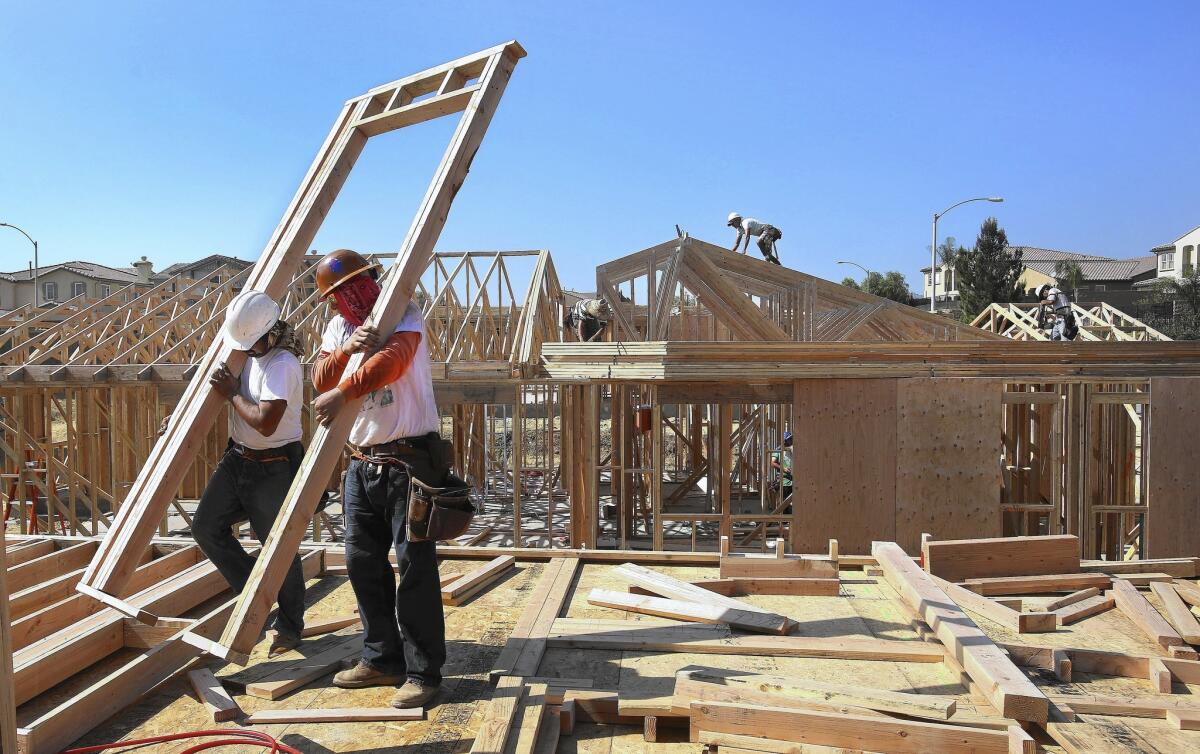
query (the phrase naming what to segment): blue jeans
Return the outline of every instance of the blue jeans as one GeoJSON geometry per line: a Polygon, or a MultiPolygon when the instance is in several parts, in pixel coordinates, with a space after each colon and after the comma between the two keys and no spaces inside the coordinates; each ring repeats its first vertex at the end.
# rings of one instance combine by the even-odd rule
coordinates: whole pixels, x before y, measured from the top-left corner
{"type": "MultiPolygon", "coordinates": [[[[273,526],[304,455],[302,443],[294,442],[279,448],[280,453],[287,456],[287,460],[263,462],[248,459],[231,450],[226,451],[204,491],[192,520],[192,536],[234,591],[242,592],[257,559],[248,554],[231,532],[233,524],[248,520],[260,542],[264,542],[273,526]]],[[[304,627],[304,580],[298,554],[288,572],[277,596],[279,607],[273,627],[282,634],[299,637],[304,627]]]]}
{"type": "Polygon", "coordinates": [[[434,540],[409,543],[406,538],[406,519],[410,472],[401,464],[372,464],[355,458],[346,473],[344,492],[346,561],[349,578],[357,600],[364,631],[363,660],[377,670],[431,684],[440,684],[442,667],[446,661],[445,626],[434,540]],[[394,546],[399,574],[398,583],[388,556],[394,546]]]}

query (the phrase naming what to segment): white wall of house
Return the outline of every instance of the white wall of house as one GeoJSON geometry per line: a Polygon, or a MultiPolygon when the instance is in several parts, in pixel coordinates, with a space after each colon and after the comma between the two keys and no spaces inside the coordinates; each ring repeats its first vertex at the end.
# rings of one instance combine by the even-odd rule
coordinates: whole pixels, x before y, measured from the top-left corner
{"type": "Polygon", "coordinates": [[[1192,267],[1200,262],[1200,226],[1174,241],[1173,250],[1157,251],[1157,277],[1181,277],[1192,267]]]}

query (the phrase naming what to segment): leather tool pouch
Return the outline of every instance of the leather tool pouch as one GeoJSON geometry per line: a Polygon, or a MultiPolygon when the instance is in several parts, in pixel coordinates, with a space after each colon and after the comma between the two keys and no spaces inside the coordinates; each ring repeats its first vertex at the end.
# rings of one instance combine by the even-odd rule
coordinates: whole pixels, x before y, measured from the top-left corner
{"type": "Polygon", "coordinates": [[[414,476],[410,478],[410,488],[407,512],[407,540],[412,542],[449,540],[462,535],[468,529],[476,510],[470,499],[470,486],[452,473],[447,473],[444,486],[434,487],[426,484],[414,476]]]}

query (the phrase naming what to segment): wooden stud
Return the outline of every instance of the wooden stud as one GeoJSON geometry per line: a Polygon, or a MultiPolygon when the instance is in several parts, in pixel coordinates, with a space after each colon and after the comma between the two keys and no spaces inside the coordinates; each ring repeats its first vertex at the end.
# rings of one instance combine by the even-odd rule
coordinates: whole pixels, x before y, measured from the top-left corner
{"type": "Polygon", "coordinates": [[[236,718],[241,714],[240,708],[209,669],[202,668],[190,671],[187,675],[188,680],[200,701],[206,706],[214,722],[222,722],[236,718]]]}
{"type": "Polygon", "coordinates": [[[1168,620],[1185,642],[1189,644],[1200,644],[1200,625],[1195,616],[1181,598],[1175,587],[1169,583],[1154,582],[1150,584],[1151,591],[1159,598],[1168,620]]]}
{"type": "Polygon", "coordinates": [[[499,579],[510,569],[515,568],[516,558],[510,555],[497,557],[483,566],[462,576],[451,583],[442,587],[441,595],[443,605],[461,605],[471,598],[490,586],[499,579]]]}
{"type": "Polygon", "coordinates": [[[756,633],[787,634],[793,625],[786,617],[748,610],[743,610],[722,606],[632,594],[602,589],[592,589],[588,596],[588,604],[641,614],[671,618],[677,620],[710,624],[726,624],[733,628],[756,633]]]}
{"type": "Polygon", "coordinates": [[[249,725],[262,724],[305,724],[351,722],[404,721],[424,720],[424,712],[423,708],[398,709],[387,707],[375,707],[373,708],[337,708],[323,709],[309,708],[287,709],[265,709],[256,711],[247,716],[244,722],[249,725]]]}
{"type": "Polygon", "coordinates": [[[1126,582],[1115,581],[1109,594],[1114,598],[1117,608],[1152,640],[1160,645],[1164,650],[1172,646],[1185,644],[1181,637],[1134,587],[1126,582]]]}

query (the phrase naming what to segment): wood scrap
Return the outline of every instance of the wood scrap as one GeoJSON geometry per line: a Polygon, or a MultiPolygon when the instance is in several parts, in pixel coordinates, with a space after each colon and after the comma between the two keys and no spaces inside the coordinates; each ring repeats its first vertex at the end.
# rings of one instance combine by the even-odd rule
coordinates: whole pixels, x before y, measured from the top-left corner
{"type": "Polygon", "coordinates": [[[1087,599],[1093,597],[1100,595],[1101,591],[1098,587],[1092,587],[1074,592],[1063,597],[1052,600],[1043,606],[1043,611],[1052,612],[1087,599]]]}
{"type": "Polygon", "coordinates": [[[632,563],[624,563],[616,568],[615,572],[631,581],[664,597],[720,606],[738,610],[749,610],[783,618],[769,611],[700,588],[666,575],[632,563]]]}
{"type": "Polygon", "coordinates": [[[1106,594],[1099,594],[1057,609],[1053,611],[1057,617],[1060,625],[1069,625],[1113,608],[1115,604],[1114,598],[1106,594]]]}
{"type": "Polygon", "coordinates": [[[1177,592],[1184,601],[1193,606],[1200,607],[1200,585],[1187,581],[1176,578],[1173,582],[1177,592]]]}
{"type": "Polygon", "coordinates": [[[1148,587],[1154,583],[1164,582],[1169,583],[1173,580],[1169,574],[1163,573],[1139,573],[1137,574],[1122,574],[1112,575],[1113,581],[1120,580],[1126,582],[1136,587],[1148,587]]]}
{"type": "Polygon", "coordinates": [[[658,597],[638,595],[603,589],[593,589],[588,595],[588,604],[641,614],[670,618],[677,620],[710,624],[726,624],[733,628],[757,633],[786,634],[791,630],[792,623],[788,618],[753,611],[658,597]]]}
{"type": "MultiPolygon", "coordinates": [[[[692,581],[687,583],[729,597],[737,597],[751,595],[800,596],[840,596],[840,581],[836,578],[760,578],[747,578],[735,577],[692,581]]],[[[657,593],[636,584],[631,584],[628,591],[633,594],[657,595],[657,593]]]]}
{"type": "Polygon", "coordinates": [[[422,708],[399,709],[388,707],[380,708],[330,708],[326,709],[308,708],[289,709],[285,708],[259,710],[247,716],[244,724],[271,724],[361,722],[390,721],[411,721],[424,719],[424,712],[422,708]]]}
{"type": "Polygon", "coordinates": [[[306,657],[284,663],[279,669],[260,679],[245,685],[246,695],[262,699],[273,700],[281,698],[318,678],[340,669],[344,660],[358,655],[362,650],[362,634],[355,634],[342,638],[327,649],[311,657],[306,657]]]}
{"type": "Polygon", "coordinates": [[[515,567],[516,558],[511,555],[497,557],[481,567],[462,576],[449,584],[442,587],[441,594],[442,604],[447,605],[457,606],[463,604],[472,597],[483,591],[500,578],[509,570],[515,567]]]}
{"type": "Polygon", "coordinates": [[[1053,535],[955,540],[927,540],[922,545],[923,566],[927,572],[953,582],[982,578],[1071,573],[1079,570],[1079,541],[1075,535],[1053,535]]]}
{"type": "Polygon", "coordinates": [[[199,699],[208,710],[213,722],[222,722],[237,718],[242,711],[209,668],[201,668],[189,671],[187,675],[189,683],[199,699]]]}
{"type": "Polygon", "coordinates": [[[308,638],[334,632],[360,623],[361,619],[356,610],[355,614],[333,618],[306,624],[302,632],[302,638],[308,638]]]}

